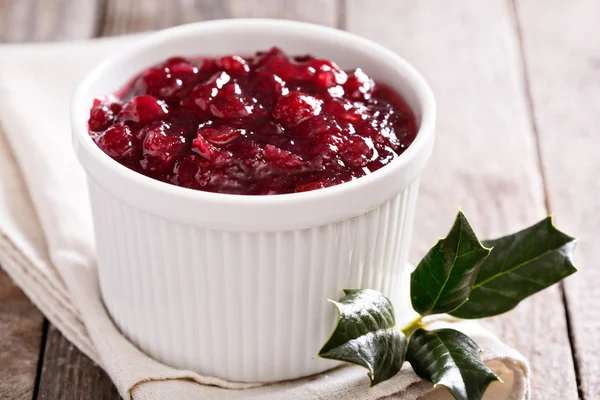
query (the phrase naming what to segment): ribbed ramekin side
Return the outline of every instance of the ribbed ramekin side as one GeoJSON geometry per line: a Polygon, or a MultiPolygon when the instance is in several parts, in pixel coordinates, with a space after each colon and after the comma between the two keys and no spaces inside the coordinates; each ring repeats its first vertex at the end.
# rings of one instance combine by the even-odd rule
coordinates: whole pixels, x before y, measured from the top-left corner
{"type": "Polygon", "coordinates": [[[399,195],[367,213],[339,222],[307,229],[277,232],[233,232],[212,230],[171,221],[142,211],[121,201],[89,180],[95,226],[101,287],[107,309],[122,332],[143,351],[166,364],[234,381],[272,381],[295,378],[320,372],[334,366],[334,362],[313,358],[335,326],[336,311],[326,298],[337,299],[344,288],[372,288],[382,291],[395,301],[404,295],[401,291],[418,183],[414,183],[399,195]]]}

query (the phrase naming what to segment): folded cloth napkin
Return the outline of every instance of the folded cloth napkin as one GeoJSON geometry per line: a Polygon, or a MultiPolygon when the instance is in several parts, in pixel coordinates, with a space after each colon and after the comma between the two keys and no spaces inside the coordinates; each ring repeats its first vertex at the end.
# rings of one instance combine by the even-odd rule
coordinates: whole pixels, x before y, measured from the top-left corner
{"type": "MultiPolygon", "coordinates": [[[[123,397],[127,399],[336,399],[435,399],[452,398],[441,388],[437,389],[416,377],[408,364],[393,378],[370,389],[365,372],[361,367],[342,367],[308,378],[268,385],[233,383],[162,365],[142,353],[118,331],[104,309],[99,290],[95,262],[91,215],[84,174],[77,162],[71,147],[69,120],[69,99],[75,85],[87,70],[114,50],[137,40],[138,36],[46,45],[0,45],[0,264],[14,281],[66,338],[107,372],[123,397]]],[[[504,383],[493,383],[485,395],[487,399],[529,399],[529,372],[526,360],[517,352],[474,323],[437,321],[438,325],[448,324],[469,334],[484,350],[483,359],[503,379],[504,383]]]]}

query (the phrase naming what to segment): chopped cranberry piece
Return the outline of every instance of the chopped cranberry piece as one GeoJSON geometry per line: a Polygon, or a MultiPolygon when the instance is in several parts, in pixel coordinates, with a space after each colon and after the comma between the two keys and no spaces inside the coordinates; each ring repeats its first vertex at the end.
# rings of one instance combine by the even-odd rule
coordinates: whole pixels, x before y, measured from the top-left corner
{"type": "Polygon", "coordinates": [[[273,165],[283,169],[298,170],[304,168],[307,164],[298,156],[289,151],[284,150],[269,144],[264,147],[264,160],[273,164],[273,165]]]}
{"type": "Polygon", "coordinates": [[[376,151],[372,142],[369,138],[364,138],[358,135],[349,135],[346,139],[346,143],[342,146],[342,150],[340,156],[344,163],[345,164],[354,168],[358,168],[365,167],[376,155],[376,151]]]}
{"type": "Polygon", "coordinates": [[[321,111],[322,101],[314,97],[304,93],[298,92],[292,92],[287,95],[280,97],[272,112],[274,118],[286,127],[292,127],[297,125],[304,120],[313,116],[318,115],[321,111]]]}
{"type": "Polygon", "coordinates": [[[224,145],[232,142],[240,137],[244,134],[244,130],[235,128],[230,126],[223,126],[215,128],[209,127],[199,130],[199,133],[208,141],[213,144],[218,145],[224,145]]]}
{"type": "Polygon", "coordinates": [[[175,162],[177,156],[181,153],[184,148],[186,141],[184,133],[166,122],[158,121],[144,128],[145,132],[142,148],[143,160],[141,160],[141,165],[144,170],[151,172],[164,172],[170,170],[175,162]]]}
{"type": "Polygon", "coordinates": [[[206,161],[196,154],[186,154],[181,160],[177,161],[173,169],[174,176],[170,181],[176,185],[191,188],[196,188],[200,189],[208,183],[208,180],[204,179],[197,180],[197,178],[202,177],[201,171],[208,168],[206,161]]]}
{"type": "Polygon", "coordinates": [[[125,104],[116,119],[117,123],[123,123],[130,122],[144,125],[164,117],[168,114],[168,108],[165,102],[160,100],[153,96],[147,95],[142,95],[133,98],[125,104]]]}
{"type": "Polygon", "coordinates": [[[207,160],[212,160],[213,156],[218,150],[212,143],[208,142],[202,134],[202,130],[201,128],[192,142],[192,150],[207,160]]]}
{"type": "Polygon", "coordinates": [[[133,149],[133,145],[134,138],[129,127],[122,125],[113,125],[95,139],[96,144],[107,154],[111,157],[116,158],[121,158],[129,154],[133,149]]]}
{"type": "Polygon", "coordinates": [[[361,104],[357,104],[353,102],[346,99],[336,99],[331,100],[326,103],[324,108],[326,112],[341,120],[356,123],[362,120],[366,115],[366,107],[361,104]]]}
{"type": "Polygon", "coordinates": [[[114,96],[100,97],[93,102],[88,123],[91,137],[104,152],[130,169],[161,181],[188,188],[218,193],[262,195],[299,192],[320,189],[357,179],[390,163],[407,148],[414,139],[418,128],[414,115],[403,99],[392,89],[371,79],[360,69],[344,72],[333,62],[308,55],[291,57],[278,48],[250,56],[231,55],[193,58],[173,57],[140,73],[133,81],[114,96]]]}
{"type": "Polygon", "coordinates": [[[95,98],[93,104],[88,122],[89,130],[97,132],[105,130],[112,125],[115,115],[119,113],[121,106],[116,99],[111,96],[101,98],[95,98]]]}
{"type": "Polygon", "coordinates": [[[334,135],[339,135],[343,133],[343,129],[333,116],[326,116],[321,114],[321,115],[302,121],[299,125],[294,128],[294,133],[297,138],[304,140],[310,140],[313,138],[323,134],[334,135]]]}

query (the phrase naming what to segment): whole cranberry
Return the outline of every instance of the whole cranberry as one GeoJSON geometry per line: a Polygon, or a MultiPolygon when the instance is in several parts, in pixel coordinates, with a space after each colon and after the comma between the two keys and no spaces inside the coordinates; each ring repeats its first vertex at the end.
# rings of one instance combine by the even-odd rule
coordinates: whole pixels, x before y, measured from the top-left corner
{"type": "Polygon", "coordinates": [[[302,77],[313,82],[323,89],[331,88],[337,85],[341,85],[345,83],[347,79],[347,74],[332,61],[319,59],[315,59],[303,64],[302,77]]]}
{"type": "Polygon", "coordinates": [[[191,93],[188,105],[212,116],[218,118],[228,119],[239,118],[245,118],[262,115],[264,111],[258,100],[243,90],[237,82],[233,81],[232,77],[225,72],[220,72],[211,78],[208,82],[196,86],[191,93]]]}
{"type": "Polygon", "coordinates": [[[144,136],[142,147],[144,159],[141,161],[141,165],[144,170],[152,172],[166,172],[172,169],[175,160],[185,147],[186,139],[182,131],[163,121],[159,121],[143,128],[144,136]]]}
{"type": "Polygon", "coordinates": [[[305,93],[296,91],[284,96],[280,97],[273,109],[272,113],[273,117],[285,127],[292,127],[297,125],[301,122],[306,119],[320,114],[323,101],[305,93]]]}
{"type": "Polygon", "coordinates": [[[176,101],[174,100],[179,100],[188,95],[192,88],[192,83],[198,78],[199,70],[194,62],[181,57],[175,57],[168,59],[165,63],[165,70],[168,74],[169,81],[174,89],[176,87],[178,88],[173,90],[171,95],[171,91],[167,89],[165,100],[176,101]]]}
{"type": "Polygon", "coordinates": [[[266,71],[272,75],[276,75],[285,81],[286,80],[294,80],[297,76],[297,64],[291,61],[287,55],[280,49],[276,47],[272,47],[269,51],[258,56],[255,65],[255,70],[258,72],[266,71]]]}
{"type": "Polygon", "coordinates": [[[195,74],[199,72],[195,62],[189,59],[182,57],[171,57],[164,62],[164,67],[168,69],[172,73],[191,74],[195,74]]]}
{"type": "Polygon", "coordinates": [[[116,121],[118,123],[125,123],[130,122],[138,124],[145,125],[151,122],[165,117],[169,112],[168,107],[164,101],[160,100],[153,96],[149,95],[144,95],[140,96],[136,96],[126,103],[118,115],[116,121]]]}
{"type": "Polygon", "coordinates": [[[172,78],[168,72],[163,68],[150,68],[142,73],[137,80],[135,84],[135,92],[140,95],[151,95],[164,100],[171,99],[182,86],[182,81],[172,78]]]}
{"type": "Polygon", "coordinates": [[[211,104],[225,84],[231,80],[231,76],[225,72],[221,72],[214,75],[206,82],[195,86],[190,95],[188,103],[187,102],[188,107],[195,108],[196,110],[208,112],[211,104]]]}
{"type": "Polygon", "coordinates": [[[88,122],[89,129],[92,131],[99,132],[107,129],[113,123],[115,115],[121,110],[121,106],[119,102],[111,96],[106,97],[98,97],[94,99],[88,122]]]}
{"type": "Polygon", "coordinates": [[[350,99],[359,100],[363,101],[371,98],[375,87],[375,82],[371,79],[359,68],[358,68],[349,75],[346,81],[343,86],[346,94],[350,99]]]}
{"type": "Polygon", "coordinates": [[[221,67],[224,71],[231,75],[236,76],[245,76],[249,74],[250,68],[248,64],[245,59],[239,56],[236,55],[232,56],[226,56],[219,59],[217,65],[221,67]]]}
{"type": "Polygon", "coordinates": [[[273,107],[279,97],[286,95],[290,92],[288,85],[281,77],[266,70],[261,70],[253,74],[250,84],[253,89],[253,95],[260,99],[262,104],[269,109],[273,107]]]}
{"type": "Polygon", "coordinates": [[[112,126],[100,135],[96,137],[95,142],[106,154],[113,158],[119,159],[128,155],[132,152],[134,145],[134,141],[135,139],[128,126],[116,124],[112,126]]]}
{"type": "Polygon", "coordinates": [[[188,60],[180,57],[174,57],[166,61],[162,66],[148,69],[142,73],[135,83],[135,92],[140,95],[148,94],[169,102],[175,102],[186,96],[190,92],[189,84],[196,79],[198,72],[198,68],[188,60]]]}
{"type": "Polygon", "coordinates": [[[262,116],[264,111],[258,100],[247,93],[236,83],[229,83],[222,88],[214,99],[210,107],[210,112],[214,117],[227,119],[238,118],[246,118],[256,116],[262,116]]]}

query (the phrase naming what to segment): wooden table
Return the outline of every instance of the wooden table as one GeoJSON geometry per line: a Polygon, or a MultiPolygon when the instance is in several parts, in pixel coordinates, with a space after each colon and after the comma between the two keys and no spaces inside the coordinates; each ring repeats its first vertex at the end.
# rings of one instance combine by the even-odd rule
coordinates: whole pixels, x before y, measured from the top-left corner
{"type": "MultiPolygon", "coordinates": [[[[363,35],[392,48],[419,68],[433,86],[439,108],[438,139],[432,159],[423,178],[412,257],[415,261],[450,225],[459,204],[479,232],[490,238],[517,230],[553,212],[558,226],[580,238],[576,261],[582,271],[562,284],[540,293],[509,314],[483,322],[529,358],[533,372],[532,385],[535,400],[600,399],[600,307],[600,271],[594,267],[600,258],[600,246],[593,246],[592,240],[600,240],[600,136],[600,81],[600,1],[596,0],[305,0],[177,0],[0,0],[0,42],[24,42],[80,39],[156,29],[199,20],[234,17],[266,17],[296,19],[334,26],[363,35]]],[[[114,399],[119,397],[107,375],[65,340],[0,269],[0,399],[114,399]]]]}

